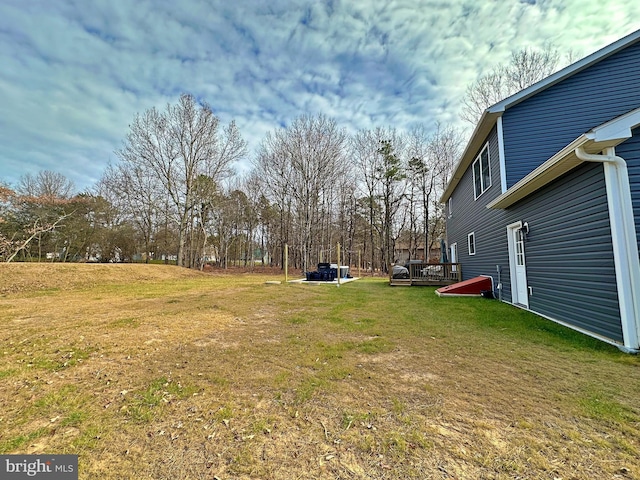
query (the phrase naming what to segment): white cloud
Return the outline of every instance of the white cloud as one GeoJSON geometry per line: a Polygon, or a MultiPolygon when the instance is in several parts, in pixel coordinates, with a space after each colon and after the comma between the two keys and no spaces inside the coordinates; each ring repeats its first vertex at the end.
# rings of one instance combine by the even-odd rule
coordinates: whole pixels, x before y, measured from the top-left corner
{"type": "Polygon", "coordinates": [[[256,148],[266,132],[286,124],[299,115],[321,113],[331,116],[350,131],[377,126],[407,128],[421,121],[429,128],[437,122],[456,123],[460,99],[467,85],[498,62],[506,62],[512,50],[551,42],[560,50],[586,55],[640,27],[640,2],[577,0],[536,0],[523,1],[427,0],[306,2],[279,1],[254,3],[192,0],[176,2],[110,0],[91,2],[6,0],[0,6],[0,133],[0,179],[16,182],[20,175],[45,168],[60,171],[83,188],[90,187],[119,147],[136,112],[175,101],[181,92],[190,92],[209,103],[225,123],[234,119],[252,148],[256,148]]]}

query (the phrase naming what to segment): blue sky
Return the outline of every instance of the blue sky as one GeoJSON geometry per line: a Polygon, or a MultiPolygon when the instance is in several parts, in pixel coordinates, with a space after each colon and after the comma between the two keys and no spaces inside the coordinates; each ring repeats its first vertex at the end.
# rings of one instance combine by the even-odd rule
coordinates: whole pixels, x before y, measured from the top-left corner
{"type": "Polygon", "coordinates": [[[0,5],[0,180],[15,186],[21,175],[46,169],[65,174],[80,190],[92,188],[121,144],[135,115],[155,106],[162,109],[185,91],[207,101],[225,124],[234,118],[252,153],[267,131],[286,125],[301,114],[326,114],[350,131],[378,126],[405,129],[420,123],[431,129],[437,123],[464,125],[459,119],[460,101],[468,84],[498,63],[507,61],[512,50],[552,43],[560,52],[582,57],[640,28],[640,3],[636,0],[361,0],[329,1],[107,0],[1,0],[0,5]]]}

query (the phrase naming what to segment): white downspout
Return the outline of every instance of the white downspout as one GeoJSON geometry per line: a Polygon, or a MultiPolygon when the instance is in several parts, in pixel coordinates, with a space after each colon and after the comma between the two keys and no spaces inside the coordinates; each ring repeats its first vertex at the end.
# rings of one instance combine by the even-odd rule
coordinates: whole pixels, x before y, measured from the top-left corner
{"type": "Polygon", "coordinates": [[[626,162],[623,158],[615,155],[615,149],[611,147],[605,149],[603,154],[590,154],[584,151],[584,147],[579,147],[574,150],[578,159],[589,162],[604,163],[604,169],[609,212],[610,217],[618,293],[624,343],[624,351],[638,353],[640,348],[640,264],[629,180],[626,162]]]}

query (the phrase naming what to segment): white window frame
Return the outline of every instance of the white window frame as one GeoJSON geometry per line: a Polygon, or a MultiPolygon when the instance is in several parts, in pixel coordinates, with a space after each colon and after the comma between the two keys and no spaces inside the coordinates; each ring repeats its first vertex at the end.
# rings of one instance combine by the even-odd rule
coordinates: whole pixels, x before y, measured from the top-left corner
{"type": "MultiPolygon", "coordinates": [[[[459,262],[459,258],[458,245],[456,241],[449,246],[450,250],[450,263],[454,264],[459,262]]],[[[452,265],[451,270],[453,272],[457,272],[457,267],[456,265],[452,265]]]]}
{"type": "Polygon", "coordinates": [[[474,199],[478,199],[482,194],[490,188],[492,184],[491,173],[491,163],[490,154],[487,142],[479,154],[474,161],[472,165],[473,184],[474,192],[474,199]],[[483,173],[482,157],[486,150],[486,156],[488,175],[488,183],[489,184],[485,185],[485,177],[483,173]],[[476,181],[476,165],[478,165],[479,182],[476,181]],[[480,192],[477,191],[477,186],[480,182],[480,192]]]}
{"type": "Polygon", "coordinates": [[[469,256],[474,256],[476,253],[476,243],[475,232],[472,232],[468,234],[468,252],[469,256]]]}
{"type": "Polygon", "coordinates": [[[452,198],[451,196],[448,200],[448,218],[451,218],[452,216],[452,198]]]}

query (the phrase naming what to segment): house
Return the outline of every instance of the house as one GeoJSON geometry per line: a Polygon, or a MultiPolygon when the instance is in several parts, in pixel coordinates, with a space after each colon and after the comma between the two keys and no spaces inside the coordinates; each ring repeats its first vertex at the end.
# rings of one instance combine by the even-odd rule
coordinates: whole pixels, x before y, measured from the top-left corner
{"type": "Polygon", "coordinates": [[[447,207],[447,241],[450,251],[450,262],[461,262],[463,281],[484,274],[493,277],[497,298],[617,346],[627,352],[637,352],[640,348],[640,263],[638,255],[640,225],[640,31],[637,31],[487,109],[481,117],[441,199],[447,207]]]}

